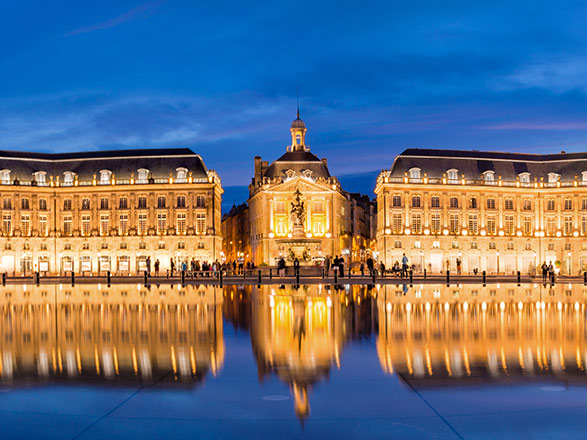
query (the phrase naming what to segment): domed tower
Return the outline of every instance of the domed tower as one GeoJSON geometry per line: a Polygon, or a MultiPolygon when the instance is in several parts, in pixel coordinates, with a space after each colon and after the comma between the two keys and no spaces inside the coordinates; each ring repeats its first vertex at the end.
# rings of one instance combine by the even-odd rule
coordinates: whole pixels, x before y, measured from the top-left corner
{"type": "Polygon", "coordinates": [[[300,118],[299,109],[297,111],[297,118],[292,122],[290,130],[292,139],[290,147],[289,146],[288,151],[292,152],[297,151],[309,151],[309,149],[305,144],[305,135],[307,130],[304,121],[300,118]]]}

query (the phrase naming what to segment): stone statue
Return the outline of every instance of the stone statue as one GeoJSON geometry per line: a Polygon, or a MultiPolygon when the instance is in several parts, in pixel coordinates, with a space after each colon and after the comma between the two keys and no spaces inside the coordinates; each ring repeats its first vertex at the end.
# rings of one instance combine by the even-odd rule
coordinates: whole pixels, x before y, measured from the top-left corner
{"type": "Polygon", "coordinates": [[[296,197],[294,202],[291,202],[290,218],[294,227],[296,226],[300,227],[304,227],[306,215],[306,209],[303,201],[301,201],[301,194],[298,188],[295,193],[296,197]]]}

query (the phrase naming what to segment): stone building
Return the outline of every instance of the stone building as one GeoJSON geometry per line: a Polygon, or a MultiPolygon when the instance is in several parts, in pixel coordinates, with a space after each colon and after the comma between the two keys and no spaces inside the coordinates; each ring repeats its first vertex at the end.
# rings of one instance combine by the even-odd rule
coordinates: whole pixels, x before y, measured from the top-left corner
{"type": "Polygon", "coordinates": [[[74,272],[88,274],[106,273],[132,274],[146,269],[146,260],[150,256],[152,266],[159,259],[163,273],[169,267],[171,259],[178,263],[192,258],[209,261],[219,259],[221,250],[220,221],[222,188],[220,179],[214,171],[206,168],[200,156],[187,149],[166,149],[162,150],[132,150],[58,154],[49,154],[0,151],[0,206],[2,213],[0,247],[2,251],[0,271],[10,274],[25,274],[34,271],[53,274],[74,272]]]}
{"type": "Polygon", "coordinates": [[[245,202],[237,206],[235,204],[228,213],[223,216],[221,225],[223,242],[223,248],[224,258],[229,261],[239,261],[246,262],[250,261],[251,256],[249,214],[249,208],[245,202]]]}
{"type": "Polygon", "coordinates": [[[391,169],[382,171],[378,177],[375,191],[377,198],[377,245],[379,257],[388,267],[396,261],[400,261],[404,252],[417,270],[427,269],[436,272],[456,269],[457,260],[461,260],[463,273],[485,270],[489,273],[534,273],[542,262],[552,262],[562,274],[578,274],[587,268],[587,153],[553,154],[545,155],[471,151],[416,149],[407,149],[396,158],[391,169]]]}
{"type": "Polygon", "coordinates": [[[349,195],[351,206],[351,225],[352,243],[351,250],[353,262],[364,262],[368,258],[373,256],[373,251],[376,251],[376,203],[370,199],[369,195],[364,195],[357,193],[350,193],[349,195]]]}
{"type": "Polygon", "coordinates": [[[258,265],[263,264],[274,265],[281,256],[290,261],[297,257],[302,264],[317,264],[327,255],[343,254],[347,259],[350,252],[350,203],[337,178],[330,175],[326,159],[320,159],[310,152],[309,146],[305,144],[306,125],[298,116],[291,125],[291,144],[284,155],[270,164],[257,156],[254,163],[254,176],[249,187],[250,234],[252,258],[253,262],[258,265]]]}

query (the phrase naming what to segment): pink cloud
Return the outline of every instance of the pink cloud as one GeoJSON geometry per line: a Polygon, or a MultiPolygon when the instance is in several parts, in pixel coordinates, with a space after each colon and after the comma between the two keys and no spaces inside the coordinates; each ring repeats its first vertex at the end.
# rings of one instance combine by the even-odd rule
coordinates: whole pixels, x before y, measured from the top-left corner
{"type": "Polygon", "coordinates": [[[126,23],[130,22],[138,18],[142,14],[152,9],[162,3],[164,0],[155,0],[140,5],[122,14],[108,20],[88,26],[78,28],[67,33],[65,36],[73,36],[110,28],[126,23]]]}

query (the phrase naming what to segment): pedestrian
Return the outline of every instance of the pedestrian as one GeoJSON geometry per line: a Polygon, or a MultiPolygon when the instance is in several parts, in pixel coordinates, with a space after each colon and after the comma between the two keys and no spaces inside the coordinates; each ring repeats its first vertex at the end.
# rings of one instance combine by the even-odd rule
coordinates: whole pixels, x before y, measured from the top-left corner
{"type": "Polygon", "coordinates": [[[295,258],[293,264],[294,270],[294,274],[297,275],[299,274],[300,267],[300,263],[298,259],[299,258],[295,258]]]}
{"type": "Polygon", "coordinates": [[[340,256],[338,264],[339,272],[339,276],[342,277],[344,276],[344,258],[341,256],[340,256]]]}
{"type": "Polygon", "coordinates": [[[159,274],[160,263],[158,259],[157,258],[154,264],[154,269],[156,278],[157,276],[158,278],[159,274]]]}
{"type": "Polygon", "coordinates": [[[549,276],[552,282],[553,279],[554,281],[554,268],[552,263],[550,260],[549,264],[548,269],[549,276]]]}
{"type": "Polygon", "coordinates": [[[461,275],[462,270],[461,267],[461,259],[457,257],[456,261],[457,275],[461,275]]]}
{"type": "Polygon", "coordinates": [[[360,267],[361,276],[364,277],[365,273],[364,275],[364,269],[365,267],[363,262],[361,262],[360,267]]]}
{"type": "Polygon", "coordinates": [[[546,283],[548,275],[549,269],[548,264],[547,266],[546,261],[544,261],[541,267],[542,271],[542,279],[543,283],[546,283]]]}
{"type": "Polygon", "coordinates": [[[329,272],[331,264],[331,260],[330,260],[329,256],[326,256],[324,263],[325,265],[325,275],[328,276],[329,276],[329,272]]]}
{"type": "Polygon", "coordinates": [[[403,254],[402,261],[402,270],[401,274],[402,278],[405,277],[407,277],[408,273],[408,259],[404,252],[403,254]]]}
{"type": "Polygon", "coordinates": [[[367,262],[367,266],[370,277],[371,276],[373,275],[374,263],[373,259],[370,257],[369,257],[366,262],[367,262]]]}
{"type": "Polygon", "coordinates": [[[286,268],[286,263],[283,257],[281,257],[278,262],[278,273],[280,277],[281,278],[283,278],[285,276],[286,268]]]}
{"type": "Polygon", "coordinates": [[[148,256],[146,260],[146,265],[147,275],[150,276],[151,274],[151,260],[149,256],[148,256]]]}
{"type": "Polygon", "coordinates": [[[170,276],[173,276],[175,268],[175,263],[173,259],[174,258],[170,258],[170,276]]]}

